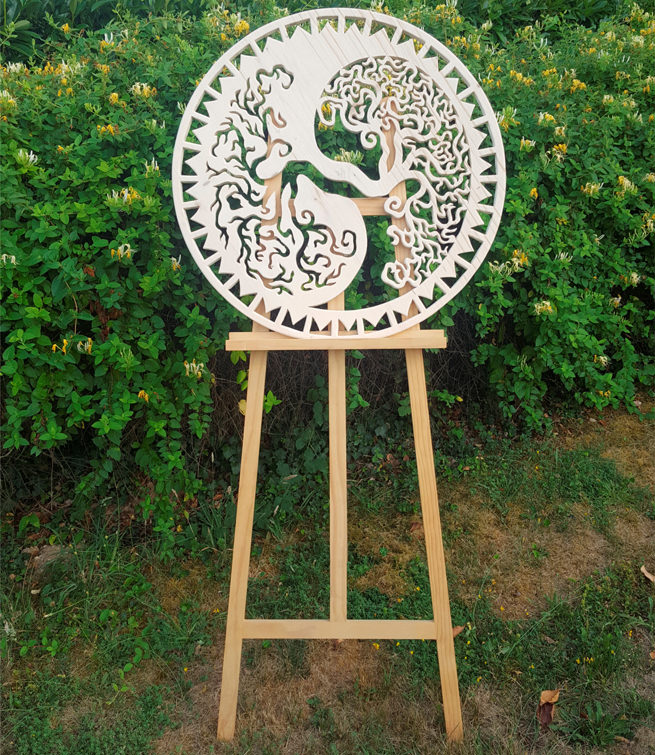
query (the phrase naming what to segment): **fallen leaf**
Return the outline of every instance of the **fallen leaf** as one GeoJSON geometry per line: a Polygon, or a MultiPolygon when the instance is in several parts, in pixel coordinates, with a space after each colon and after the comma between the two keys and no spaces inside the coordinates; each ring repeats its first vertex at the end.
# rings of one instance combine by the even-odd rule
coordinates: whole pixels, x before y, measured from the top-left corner
{"type": "Polygon", "coordinates": [[[454,626],[453,629],[453,637],[455,637],[462,632],[465,628],[465,626],[454,626]]]}
{"type": "Polygon", "coordinates": [[[650,655],[651,660],[655,660],[655,650],[654,650],[652,651],[651,651],[649,655],[650,655]]]}
{"type": "Polygon", "coordinates": [[[640,571],[644,576],[654,584],[655,584],[655,576],[652,574],[647,570],[646,571],[645,565],[642,565],[640,571]]]}
{"type": "Polygon", "coordinates": [[[238,405],[240,413],[245,416],[246,412],[246,400],[242,399],[241,398],[238,405]]]}
{"type": "Polygon", "coordinates": [[[423,525],[421,521],[413,521],[410,525],[409,531],[412,536],[418,539],[423,537],[424,530],[423,525]]]}
{"type": "Polygon", "coordinates": [[[542,730],[546,730],[549,727],[553,720],[555,711],[555,704],[558,700],[560,691],[558,688],[557,690],[545,690],[541,692],[540,701],[537,710],[537,717],[540,723],[542,730]]]}

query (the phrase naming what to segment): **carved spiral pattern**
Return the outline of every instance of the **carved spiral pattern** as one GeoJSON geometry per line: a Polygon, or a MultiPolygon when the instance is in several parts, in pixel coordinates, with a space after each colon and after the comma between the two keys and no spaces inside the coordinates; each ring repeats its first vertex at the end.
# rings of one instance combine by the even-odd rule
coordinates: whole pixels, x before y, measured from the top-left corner
{"type": "Polygon", "coordinates": [[[294,335],[336,335],[343,331],[374,336],[392,333],[419,322],[444,304],[466,284],[481,263],[498,228],[504,195],[504,161],[500,132],[486,97],[465,67],[443,45],[409,24],[365,10],[309,11],[275,22],[249,35],[216,62],[192,96],[181,123],[174,154],[173,189],[178,220],[193,257],[213,286],[240,310],[277,331],[294,335]],[[388,290],[380,301],[358,309],[326,309],[326,303],[353,287],[366,258],[368,239],[359,201],[330,191],[331,182],[350,185],[353,194],[377,199],[391,219],[387,233],[397,254],[384,262],[376,290],[388,290]],[[378,154],[377,169],[338,159],[318,148],[315,126],[355,134],[364,154],[378,154]],[[406,198],[395,188],[405,183],[406,198]]]}
{"type": "Polygon", "coordinates": [[[390,215],[404,218],[404,230],[392,225],[388,231],[394,247],[400,245],[412,251],[408,262],[387,262],[382,273],[382,280],[398,290],[407,284],[417,286],[427,279],[441,263],[460,229],[470,190],[470,166],[466,138],[453,106],[436,86],[435,81],[406,60],[384,57],[360,61],[339,72],[326,89],[319,108],[322,124],[334,127],[338,114],[347,130],[358,134],[363,148],[381,147],[380,175],[387,170],[390,152],[384,133],[398,134],[402,148],[402,167],[406,180],[415,180],[420,188],[403,202],[393,197],[385,206],[390,215]]]}

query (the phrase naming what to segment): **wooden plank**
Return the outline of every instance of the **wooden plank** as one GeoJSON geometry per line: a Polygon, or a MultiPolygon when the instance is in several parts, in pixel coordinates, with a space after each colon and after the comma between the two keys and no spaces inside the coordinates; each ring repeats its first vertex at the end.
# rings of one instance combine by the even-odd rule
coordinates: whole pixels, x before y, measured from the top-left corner
{"type": "MultiPolygon", "coordinates": [[[[385,216],[388,214],[385,209],[385,204],[389,196],[380,196],[378,197],[360,197],[358,198],[348,197],[357,207],[362,216],[385,216]]],[[[294,200],[290,200],[289,207],[291,214],[295,215],[296,213],[294,200]]],[[[281,208],[278,203],[276,209],[275,219],[281,216],[281,208]]],[[[263,202],[261,206],[265,206],[266,198],[266,194],[263,202]]]]}
{"type": "MultiPolygon", "coordinates": [[[[267,351],[251,353],[246,398],[246,407],[239,482],[228,608],[217,731],[217,739],[225,741],[233,739],[235,729],[242,649],[242,626],[245,616],[258,466],[267,358],[267,351]]],[[[266,183],[266,197],[273,193],[279,198],[281,176],[276,176],[266,183]]],[[[269,331],[262,325],[253,320],[253,335],[269,331]]],[[[263,314],[263,307],[260,303],[258,311],[263,314]]]]}
{"type": "MultiPolygon", "coordinates": [[[[352,620],[348,621],[318,620],[269,620],[247,619],[242,624],[241,633],[245,639],[387,639],[395,640],[416,639],[438,640],[437,626],[433,620],[352,620]]],[[[450,633],[452,640],[452,627],[450,633]]]]}
{"type": "Polygon", "coordinates": [[[388,198],[387,196],[378,197],[352,198],[352,200],[357,206],[360,212],[364,216],[380,216],[387,215],[384,206],[388,198]]]}
{"type": "MultiPolygon", "coordinates": [[[[430,425],[430,420],[422,350],[408,347],[406,351],[406,359],[420,494],[437,646],[446,732],[449,741],[462,741],[463,731],[458,682],[442,536],[430,425]]],[[[399,244],[395,250],[397,260],[404,263],[411,255],[411,249],[399,244]]],[[[404,205],[406,198],[406,188],[403,181],[390,194],[399,198],[404,205]]],[[[401,230],[405,229],[404,218],[393,218],[392,223],[401,230]]],[[[387,141],[393,156],[393,129],[389,130],[387,141]]],[[[408,282],[400,291],[401,296],[411,290],[408,282]]],[[[413,304],[409,315],[417,313],[413,304]]]]}
{"type": "MultiPolygon", "coordinates": [[[[344,348],[337,350],[330,350],[328,354],[329,416],[329,477],[330,499],[330,619],[342,622],[347,619],[347,484],[345,352],[344,348]]],[[[343,293],[328,303],[328,309],[344,309],[344,297],[343,293]]]]}
{"type": "Polygon", "coordinates": [[[217,734],[218,739],[231,740],[234,734],[239,683],[242,642],[242,624],[245,614],[248,577],[260,441],[267,353],[257,352],[251,355],[250,361],[238,496],[234,543],[222,678],[217,734]]]}
{"type": "Polygon", "coordinates": [[[417,461],[417,466],[433,611],[438,639],[437,646],[446,731],[449,740],[460,741],[463,735],[459,690],[446,574],[434,463],[422,350],[406,350],[406,356],[411,410],[417,461]]]}
{"type": "Polygon", "coordinates": [[[408,330],[383,338],[352,335],[314,338],[299,338],[283,335],[273,332],[231,332],[225,346],[227,351],[295,351],[338,350],[399,349],[446,348],[447,342],[444,330],[408,330]]]}

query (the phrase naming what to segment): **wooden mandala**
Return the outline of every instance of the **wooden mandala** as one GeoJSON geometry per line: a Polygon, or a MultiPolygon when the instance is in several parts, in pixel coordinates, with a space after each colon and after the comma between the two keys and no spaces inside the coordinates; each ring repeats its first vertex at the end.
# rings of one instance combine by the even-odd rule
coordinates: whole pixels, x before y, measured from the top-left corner
{"type": "Polygon", "coordinates": [[[248,317],[284,334],[305,337],[390,335],[420,322],[438,310],[468,283],[489,249],[499,225],[505,193],[504,153],[497,121],[488,100],[470,72],[449,49],[415,26],[381,14],[357,9],[328,9],[299,13],[264,26],[239,41],[215,63],[194,92],[181,121],[173,159],[173,189],[178,222],[195,261],[214,288],[248,317]],[[363,217],[383,215],[390,221],[382,234],[363,217]],[[345,307],[336,309],[326,304],[345,292],[345,307]],[[374,246],[368,239],[377,232],[374,246]]]}

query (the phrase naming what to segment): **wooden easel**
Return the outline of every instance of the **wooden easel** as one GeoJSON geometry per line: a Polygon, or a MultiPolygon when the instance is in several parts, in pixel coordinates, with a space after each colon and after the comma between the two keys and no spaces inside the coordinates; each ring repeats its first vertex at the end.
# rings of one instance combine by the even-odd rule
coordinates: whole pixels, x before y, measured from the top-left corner
{"type": "MultiPolygon", "coordinates": [[[[219,740],[231,740],[234,734],[243,639],[434,639],[437,644],[446,732],[449,740],[460,741],[463,734],[457,672],[443,547],[422,350],[426,348],[446,348],[446,338],[442,330],[422,330],[418,326],[384,338],[350,337],[296,338],[278,334],[254,322],[252,332],[230,333],[226,350],[251,351],[241,464],[217,735],[219,740]],[[270,620],[246,619],[245,614],[267,357],[268,352],[280,350],[328,350],[329,408],[330,548],[330,618],[326,620],[270,620]],[[347,490],[345,353],[347,349],[405,349],[410,400],[433,611],[433,620],[347,620],[347,490]]],[[[385,197],[355,200],[362,214],[382,215],[385,197]]],[[[281,176],[268,181],[266,197],[274,191],[279,198],[281,176]]],[[[328,303],[329,308],[343,309],[343,294],[328,303]]],[[[401,182],[391,194],[405,199],[405,185],[401,182]]],[[[397,246],[396,257],[403,260],[410,251],[397,246]]],[[[400,225],[403,221],[394,218],[391,222],[400,225]]]]}

